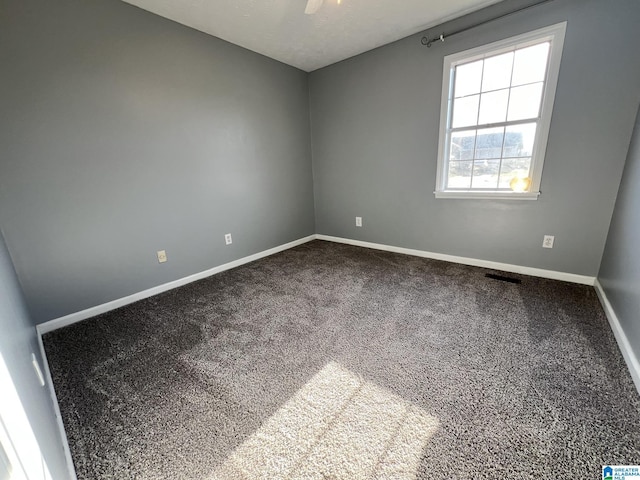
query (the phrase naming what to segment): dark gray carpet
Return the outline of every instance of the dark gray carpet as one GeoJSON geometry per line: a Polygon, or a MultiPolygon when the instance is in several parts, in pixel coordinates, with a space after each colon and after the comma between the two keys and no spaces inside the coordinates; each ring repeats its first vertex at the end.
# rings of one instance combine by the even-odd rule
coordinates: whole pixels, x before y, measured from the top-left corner
{"type": "Polygon", "coordinates": [[[602,464],[640,464],[640,401],[592,287],[509,274],[523,281],[520,285],[484,278],[488,270],[320,241],[316,241],[45,335],[44,342],[79,479],[346,478],[514,478],[599,478],[602,464]]]}

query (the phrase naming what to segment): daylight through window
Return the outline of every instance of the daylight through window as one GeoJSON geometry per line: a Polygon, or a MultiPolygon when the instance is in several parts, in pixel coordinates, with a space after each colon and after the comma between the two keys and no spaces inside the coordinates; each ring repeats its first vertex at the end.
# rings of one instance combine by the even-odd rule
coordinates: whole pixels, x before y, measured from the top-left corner
{"type": "Polygon", "coordinates": [[[494,197],[537,198],[559,66],[565,24],[561,24],[473,50],[446,57],[442,112],[437,196],[449,197],[494,197]]]}

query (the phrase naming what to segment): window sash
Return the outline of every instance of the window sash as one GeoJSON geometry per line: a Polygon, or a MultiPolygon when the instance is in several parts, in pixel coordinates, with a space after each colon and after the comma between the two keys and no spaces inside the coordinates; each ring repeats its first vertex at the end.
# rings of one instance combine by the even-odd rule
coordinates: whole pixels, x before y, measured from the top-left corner
{"type": "Polygon", "coordinates": [[[486,191],[484,192],[499,191],[508,192],[512,190],[507,187],[500,187],[500,175],[502,171],[503,160],[509,160],[529,158],[529,175],[532,175],[533,165],[533,160],[535,156],[540,126],[540,117],[533,117],[529,119],[507,122],[497,123],[467,127],[460,127],[449,129],[446,138],[446,168],[444,174],[444,184],[445,190],[462,192],[467,191],[486,191]],[[536,132],[533,143],[533,148],[529,155],[515,156],[504,156],[504,151],[506,138],[506,129],[511,126],[525,125],[526,124],[536,124],[536,132]],[[500,157],[481,158],[476,157],[478,130],[490,129],[491,128],[504,128],[502,143],[500,150],[500,157]],[[482,162],[490,160],[500,160],[498,171],[497,187],[492,188],[473,187],[473,174],[476,161],[482,162]],[[474,138],[473,155],[470,159],[460,160],[451,160],[450,155],[450,151],[453,133],[469,130],[477,131],[474,138]],[[449,165],[453,162],[472,162],[471,185],[467,188],[455,187],[449,186],[449,165]]]}

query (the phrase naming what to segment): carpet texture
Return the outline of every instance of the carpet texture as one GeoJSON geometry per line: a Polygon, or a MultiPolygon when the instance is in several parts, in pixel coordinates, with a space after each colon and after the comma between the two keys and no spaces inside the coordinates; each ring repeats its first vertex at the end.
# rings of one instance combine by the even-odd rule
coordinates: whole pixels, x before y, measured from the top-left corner
{"type": "Polygon", "coordinates": [[[72,454],[79,479],[361,479],[600,478],[602,464],[640,464],[640,400],[592,287],[510,274],[520,285],[484,277],[490,270],[319,241],[315,241],[44,335],[44,342],[72,454]]]}

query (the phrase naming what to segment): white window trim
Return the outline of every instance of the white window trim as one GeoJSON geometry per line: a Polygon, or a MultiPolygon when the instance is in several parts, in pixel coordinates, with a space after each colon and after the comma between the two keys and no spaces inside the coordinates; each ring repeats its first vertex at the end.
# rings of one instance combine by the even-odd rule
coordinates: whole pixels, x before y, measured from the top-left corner
{"type": "Polygon", "coordinates": [[[444,58],[443,80],[438,157],[435,198],[480,199],[536,200],[540,194],[540,185],[558,79],[567,22],[563,22],[554,25],[454,54],[449,55],[444,58]],[[531,186],[529,192],[515,192],[499,190],[480,190],[476,189],[460,190],[445,190],[447,162],[444,157],[447,151],[447,129],[453,103],[449,97],[453,91],[453,70],[459,63],[466,63],[501,53],[501,49],[508,51],[515,47],[519,48],[526,47],[528,43],[535,44],[545,40],[551,41],[549,64],[547,71],[539,121],[531,161],[531,186]]]}

